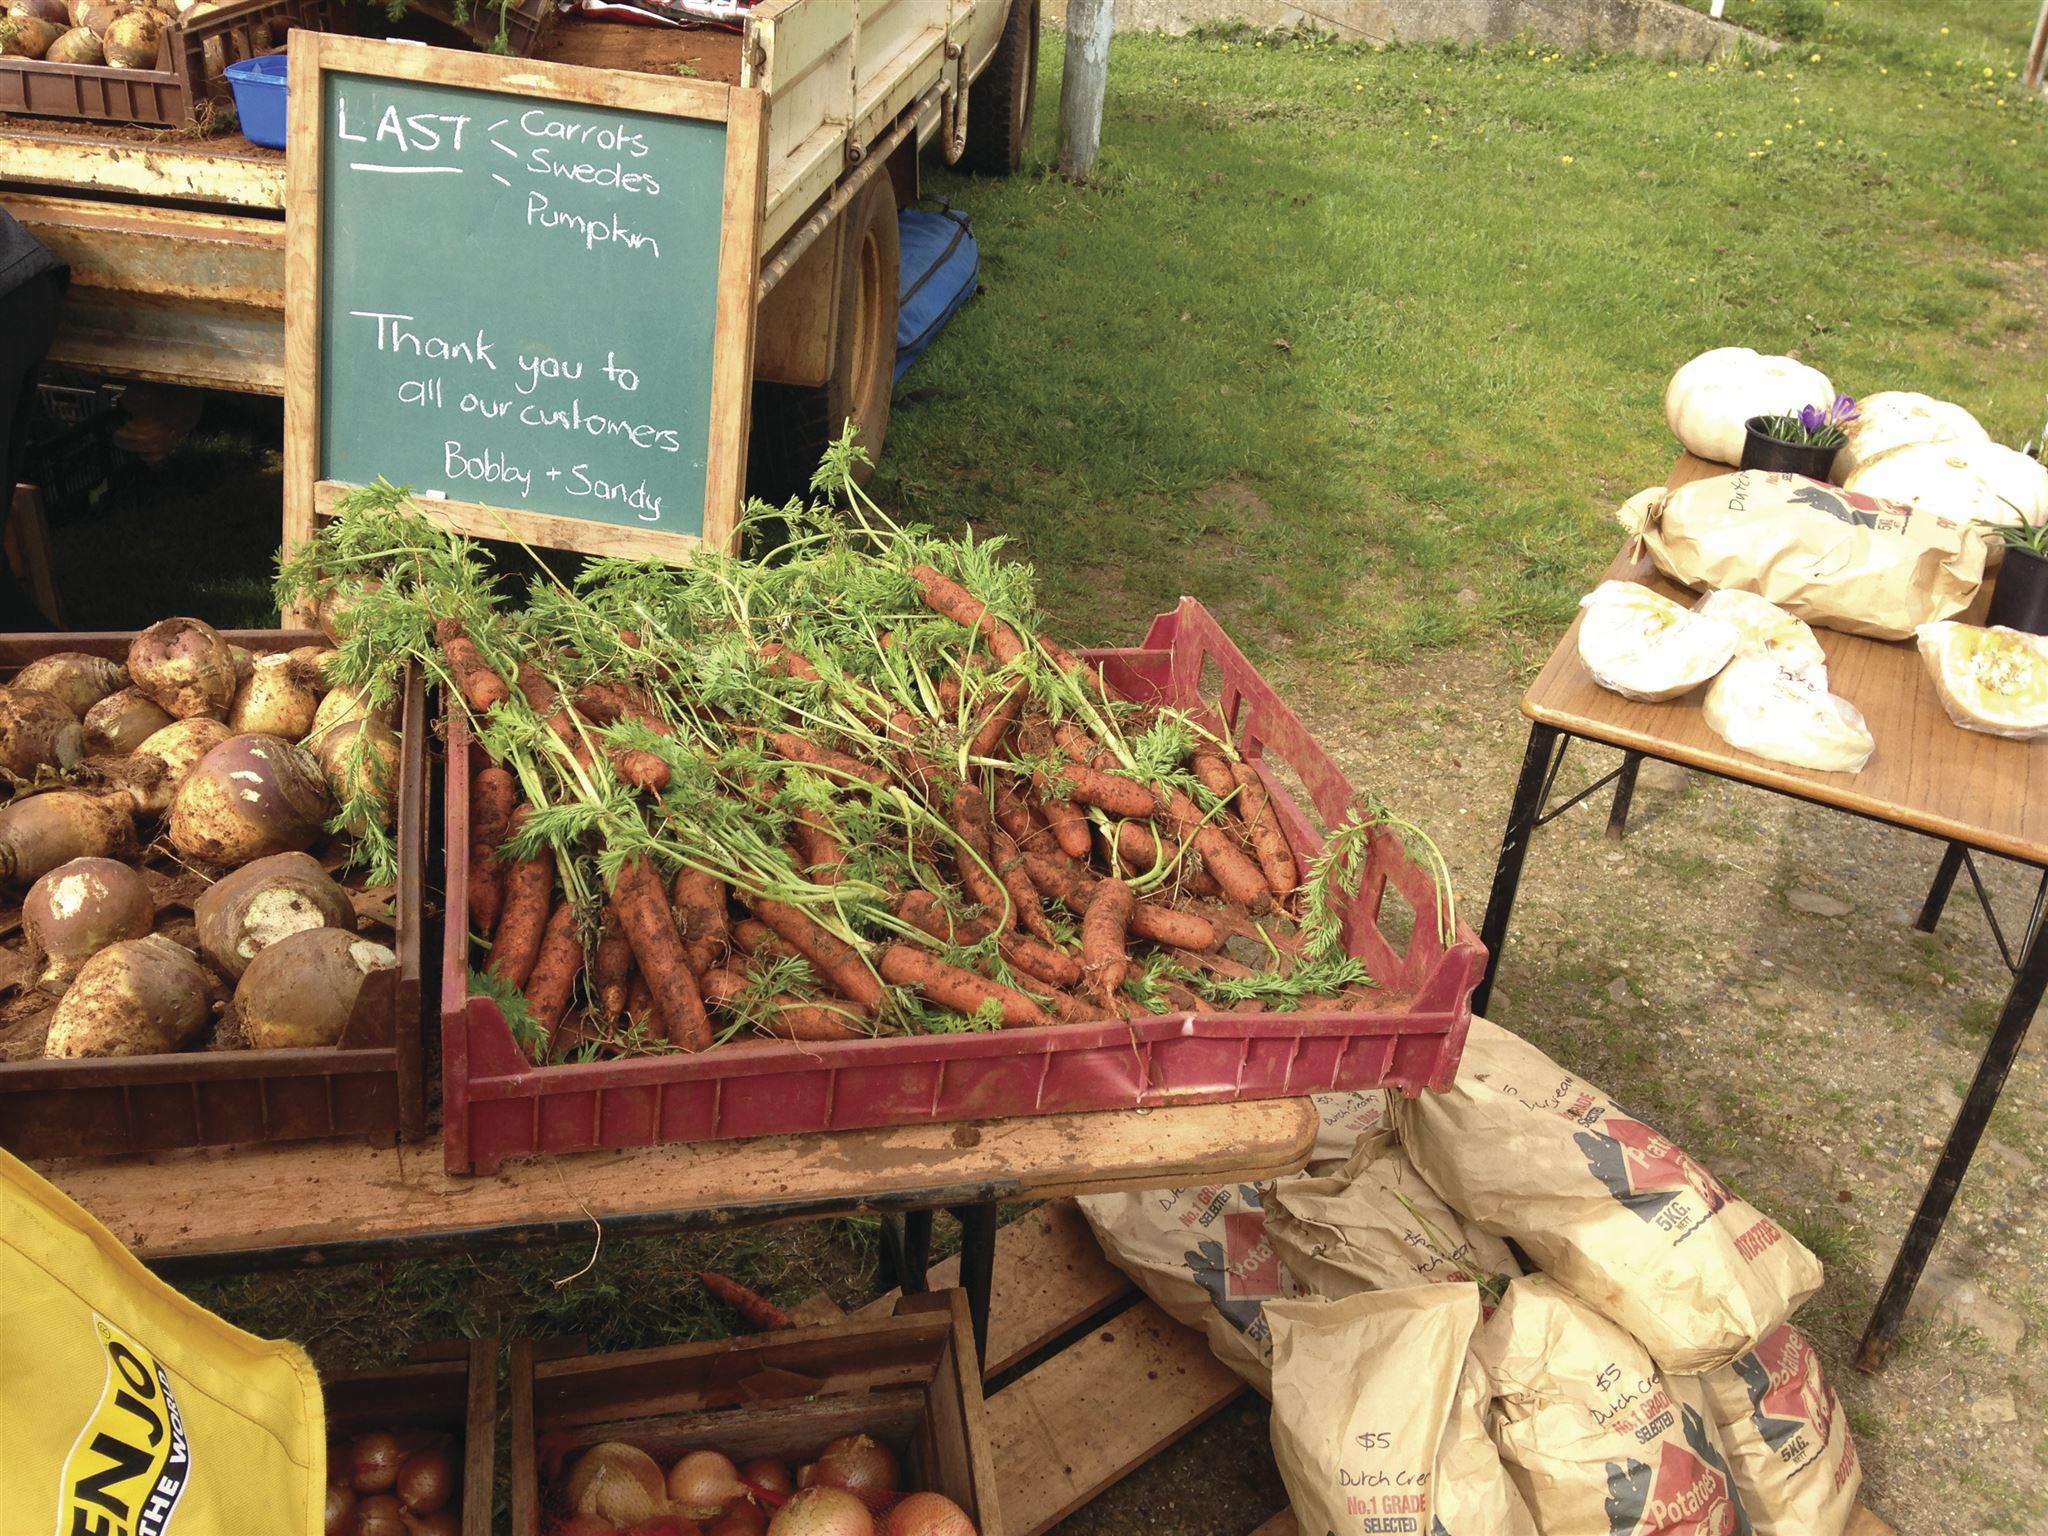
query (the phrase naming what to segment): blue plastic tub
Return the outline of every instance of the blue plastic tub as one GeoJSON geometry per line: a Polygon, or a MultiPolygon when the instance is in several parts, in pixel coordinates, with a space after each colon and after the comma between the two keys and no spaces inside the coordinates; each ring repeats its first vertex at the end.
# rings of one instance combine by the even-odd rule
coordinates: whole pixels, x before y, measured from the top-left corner
{"type": "Polygon", "coordinates": [[[279,149],[287,147],[287,87],[288,55],[279,53],[228,64],[226,71],[243,135],[257,145],[279,149]]]}

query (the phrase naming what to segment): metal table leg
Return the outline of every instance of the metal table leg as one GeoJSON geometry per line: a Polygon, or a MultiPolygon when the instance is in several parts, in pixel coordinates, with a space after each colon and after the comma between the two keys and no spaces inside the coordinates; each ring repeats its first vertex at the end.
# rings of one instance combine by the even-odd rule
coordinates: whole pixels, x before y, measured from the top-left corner
{"type": "Polygon", "coordinates": [[[926,1291],[932,1233],[933,1213],[928,1208],[899,1214],[886,1214],[881,1217],[882,1284],[885,1289],[892,1282],[905,1294],[917,1294],[926,1291]]]}
{"type": "Polygon", "coordinates": [[[1934,933],[1956,879],[1965,862],[1967,851],[1963,844],[1952,841],[1947,844],[1922,909],[1913,925],[1921,932],[1934,933]]]}
{"type": "Polygon", "coordinates": [[[1554,752],[1561,734],[1556,728],[1537,723],[1532,726],[1501,846],[1480,936],[1487,952],[1486,970],[1471,999],[1474,1012],[1485,1011],[1504,946],[1529,840],[1540,816],[1550,782],[1554,752]]]}
{"type": "Polygon", "coordinates": [[[1608,840],[1621,841],[1625,834],[1643,754],[1628,750],[1618,773],[1606,833],[1608,840]]]}
{"type": "MultiPolygon", "coordinates": [[[[1915,1214],[1858,1349],[1856,1364],[1864,1370],[1877,1371],[1885,1364],[1899,1326],[1999,1096],[2008,1073],[2048,987],[2048,940],[2043,940],[2044,921],[2037,906],[2008,997],[1928,1187],[1915,1214]]],[[[1953,871],[1945,854],[1942,869],[1952,881],[1953,871]]],[[[1935,889],[1945,895],[1940,878],[1935,889]]]]}
{"type": "Polygon", "coordinates": [[[987,1347],[990,1315],[998,1212],[997,1204],[991,1201],[953,1209],[952,1213],[961,1224],[962,1246],[960,1257],[960,1279],[968,1302],[979,1366],[985,1379],[988,1373],[987,1347]]]}

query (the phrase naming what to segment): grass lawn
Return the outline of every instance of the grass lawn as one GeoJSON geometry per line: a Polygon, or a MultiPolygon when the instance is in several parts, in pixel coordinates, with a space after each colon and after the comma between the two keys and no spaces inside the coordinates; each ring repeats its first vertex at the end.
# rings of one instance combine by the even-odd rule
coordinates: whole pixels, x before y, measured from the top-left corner
{"type": "MultiPolygon", "coordinates": [[[[1352,724],[1385,779],[1454,759],[1436,733],[1464,732],[1484,769],[1469,832],[1462,804],[1437,807],[1468,895],[1506,802],[1516,682],[1614,551],[1613,506],[1669,467],[1660,395],[1675,365],[1711,345],[1797,352],[1850,393],[1910,387],[1962,401],[2003,441],[2024,441],[2048,413],[2048,105],[2014,94],[2036,0],[1982,0],[1933,10],[1897,0],[1731,0],[1730,14],[1792,41],[1778,54],[1714,67],[1504,50],[1372,49],[1250,36],[1116,39],[1101,176],[1078,191],[1047,173],[1060,48],[1048,38],[1036,157],[1007,184],[935,175],[927,188],[975,214],[986,286],[901,388],[877,494],[912,515],[1011,537],[1065,630],[1081,642],[1118,640],[1185,591],[1215,606],[1257,656],[1320,694],[1322,719],[1352,724]],[[1461,704],[1450,678],[1484,675],[1489,693],[1461,704]]],[[[581,1251],[195,1286],[231,1318],[309,1340],[328,1363],[392,1357],[414,1340],[451,1332],[578,1333],[614,1348],[722,1331],[732,1323],[679,1276],[711,1262],[793,1301],[827,1285],[848,1302],[864,1288],[872,1234],[848,1224],[669,1243],[606,1241],[586,1275],[581,1251]]],[[[158,479],[58,537],[76,624],[131,627],[173,608],[258,621],[278,515],[272,415],[224,408],[158,479]]],[[[2037,1422],[2016,1465],[1943,1467],[1961,1529],[2021,1529],[2048,1460],[2037,1422]]],[[[1700,1068],[1706,1088],[1657,1081],[1640,1098],[1713,1162],[1766,1133],[1737,1115],[1747,1091],[1700,1068]]],[[[1651,961],[1612,991],[1609,953],[1651,954],[1669,926],[1625,911],[1612,932],[1578,934],[1549,980],[1626,1009],[1659,984],[1651,961]]],[[[1888,1256],[1900,1219],[1851,1230],[1832,1208],[1794,1227],[1846,1268],[1888,1256]]],[[[1583,1068],[1620,1092],[1651,1067],[1628,1026],[1585,1036],[1583,1068]]],[[[1698,849],[1651,834],[1627,855],[1698,896],[1713,879],[1698,849]]],[[[1919,1454],[1884,1428],[1924,1405],[1866,1393],[1850,1409],[1877,1462],[1919,1454]]],[[[1738,996],[1743,1020],[1810,1057],[1815,1043],[1757,992],[1738,996]]],[[[1740,859],[1775,833],[1732,823],[1714,858],[1740,859]]],[[[1957,961],[1929,940],[1902,988],[1957,961]]],[[[1846,990],[1861,985],[1875,942],[1842,955],[1846,990]]],[[[1830,1303],[1847,1330],[1868,1273],[1830,1303]]],[[[2030,1413],[2045,1400],[2038,1382],[2011,1387],[2030,1413]]],[[[1902,1040],[1930,1010],[1902,1003],[1902,1040]]],[[[1767,1133],[1803,1136],[1788,1108],[1767,1133]]]]}

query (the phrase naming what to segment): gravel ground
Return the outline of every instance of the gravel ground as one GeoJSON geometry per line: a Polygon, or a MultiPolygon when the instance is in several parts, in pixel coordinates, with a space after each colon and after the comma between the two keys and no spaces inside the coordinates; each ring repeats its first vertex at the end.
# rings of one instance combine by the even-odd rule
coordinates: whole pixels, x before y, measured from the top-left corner
{"type": "MultiPolygon", "coordinates": [[[[1935,936],[1910,927],[1940,851],[1937,843],[1701,776],[1646,770],[1626,841],[1605,841],[1605,792],[1536,835],[1491,1013],[1664,1129],[1824,1258],[1828,1283],[1801,1313],[1846,1404],[1868,1470],[1864,1500],[1912,1536],[2048,1531],[2048,1265],[2041,1242],[2048,1158],[2042,1041],[2022,1051],[1890,1368],[1871,1377],[1847,1362],[1972,1072],[2007,983],[1997,952],[1964,881],[1935,936]]],[[[1515,705],[1540,658],[1468,647],[1402,668],[1268,667],[1269,675],[1353,776],[1432,831],[1450,860],[1463,917],[1477,928],[1526,731],[1515,705]]],[[[1059,1536],[1243,1536],[1283,1502],[1266,1443],[1264,1403],[1244,1400],[1058,1527],[1059,1536]]],[[[2023,923],[2035,885],[2022,868],[1987,862],[1987,882],[2010,930],[2023,923]]],[[[1576,746],[1560,780],[1560,798],[1611,768],[1619,754],[1576,746]]]]}

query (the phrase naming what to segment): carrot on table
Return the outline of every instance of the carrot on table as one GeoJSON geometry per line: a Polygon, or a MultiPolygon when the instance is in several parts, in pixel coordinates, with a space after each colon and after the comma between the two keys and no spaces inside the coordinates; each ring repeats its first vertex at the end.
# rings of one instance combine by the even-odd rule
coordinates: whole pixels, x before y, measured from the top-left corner
{"type": "Polygon", "coordinates": [[[531,1015],[545,1033],[537,1064],[545,1063],[551,1057],[554,1038],[584,962],[584,951],[574,903],[566,899],[557,905],[548,921],[538,955],[523,990],[531,1015]]]}
{"type": "Polygon", "coordinates": [[[924,951],[903,943],[887,945],[880,956],[881,977],[892,984],[911,987],[933,1002],[965,1015],[973,1015],[984,1002],[994,1001],[1000,1011],[1003,1028],[1048,1025],[1053,1019],[1033,998],[960,967],[953,966],[924,951]]]}
{"type": "Polygon", "coordinates": [[[1195,776],[1209,792],[1228,802],[1237,793],[1238,785],[1230,764],[1220,752],[1199,747],[1192,753],[1191,760],[1195,776]]]}
{"type": "Polygon", "coordinates": [[[763,897],[749,899],[750,910],[787,943],[809,960],[823,979],[869,1014],[878,1011],[882,1000],[882,985],[856,950],[816,922],[798,907],[763,897]]]}
{"type": "Polygon", "coordinates": [[[754,918],[745,918],[732,925],[732,938],[734,946],[749,957],[765,957],[771,961],[790,958],[803,959],[803,955],[783,940],[766,924],[754,918]]]}
{"type": "Polygon", "coordinates": [[[693,973],[700,976],[723,959],[730,945],[726,885],[714,874],[685,864],[678,872],[670,891],[670,901],[686,961],[693,973]]]}
{"type": "Polygon", "coordinates": [[[1041,791],[1040,807],[1059,847],[1069,858],[1086,858],[1092,846],[1088,820],[1070,799],[1047,794],[1047,782],[1042,774],[1034,774],[1034,785],[1041,791]]]}
{"type": "Polygon", "coordinates": [[[472,779],[470,802],[470,837],[468,906],[471,928],[481,937],[488,940],[495,931],[504,894],[505,868],[496,855],[505,837],[518,792],[511,772],[493,764],[479,770],[472,779]]]}
{"type": "Polygon", "coordinates": [[[618,1018],[627,1008],[632,966],[631,948],[623,928],[615,913],[607,912],[591,960],[591,980],[601,1016],[608,1021],[618,1018]]]}
{"type": "MultiPolygon", "coordinates": [[[[1062,988],[1078,985],[1082,979],[1080,964],[1054,945],[1028,934],[1006,931],[998,935],[999,954],[1013,968],[1048,986],[1062,988]]],[[[995,930],[993,921],[985,914],[970,918],[954,915],[935,895],[922,889],[906,893],[897,903],[896,915],[944,942],[965,946],[979,942],[995,930]]]]}
{"type": "Polygon", "coordinates": [[[805,765],[826,776],[861,781],[885,788],[891,781],[890,775],[884,770],[845,753],[823,746],[795,733],[760,729],[755,733],[766,747],[782,758],[805,765]]]}
{"type": "Polygon", "coordinates": [[[1128,883],[1111,877],[1098,882],[1083,917],[1082,931],[1083,965],[1088,992],[1106,1004],[1121,988],[1129,969],[1128,934],[1136,899],[1128,883]]]}
{"type": "Polygon", "coordinates": [[[991,852],[997,876],[1009,898],[1012,911],[1011,921],[1025,931],[1046,942],[1052,942],[1053,932],[1043,911],[1038,893],[1023,865],[1023,855],[1017,844],[999,824],[989,828],[991,835],[991,852]]]}
{"type": "Polygon", "coordinates": [[[1222,938],[1214,924],[1205,916],[1146,901],[1139,901],[1134,906],[1130,921],[1130,932],[1136,936],[1161,945],[1200,952],[1212,951],[1221,946],[1222,938]]]}
{"type": "MultiPolygon", "coordinates": [[[[858,1021],[859,1010],[851,1003],[828,997],[805,998],[791,994],[776,994],[760,1001],[747,1015],[747,1021],[768,1034],[783,1039],[812,1042],[870,1038],[858,1021]]],[[[752,987],[751,977],[730,967],[714,967],[705,974],[705,995],[714,1005],[737,1013],[733,1007],[752,987]]]]}
{"type": "Polygon", "coordinates": [[[713,1297],[733,1307],[750,1326],[762,1331],[777,1331],[794,1327],[794,1321],[787,1313],[757,1292],[715,1271],[705,1270],[698,1273],[698,1280],[713,1297]]]}
{"type": "Polygon", "coordinates": [[[812,883],[822,885],[839,884],[846,855],[822,816],[815,811],[806,808],[796,811],[790,830],[799,858],[800,867],[812,883]]]}
{"type": "Polygon", "coordinates": [[[664,888],[650,856],[641,853],[620,865],[610,900],[627,933],[635,960],[648,984],[655,1015],[670,1043],[688,1050],[705,1050],[712,1042],[711,1030],[694,973],[690,969],[664,888]]]}
{"type": "MultiPolygon", "coordinates": [[[[554,876],[554,854],[545,843],[533,857],[512,862],[505,876],[504,897],[487,966],[490,972],[523,989],[538,957],[550,913],[554,876]]],[[[530,812],[524,804],[515,810],[508,825],[508,838],[518,836],[530,812]]]]}
{"type": "Polygon", "coordinates": [[[1013,628],[995,616],[987,606],[961,586],[928,565],[918,565],[909,573],[925,604],[936,613],[980,634],[986,639],[991,653],[1001,662],[1007,664],[1024,653],[1024,643],[1013,628]]]}
{"type": "Polygon", "coordinates": [[[1206,819],[1184,791],[1169,787],[1162,793],[1160,809],[1176,834],[1192,844],[1221,888],[1226,899],[1255,913],[1272,905],[1265,875],[1227,834],[1206,819]]]}
{"type": "Polygon", "coordinates": [[[1269,889],[1276,898],[1285,898],[1295,890],[1299,882],[1299,873],[1295,858],[1273,810],[1268,793],[1256,770],[1249,763],[1239,762],[1233,765],[1234,778],[1239,788],[1239,803],[1260,866],[1269,889]]]}
{"type": "Polygon", "coordinates": [[[532,662],[521,659],[517,665],[517,683],[521,693],[530,707],[571,752],[576,749],[579,734],[568,710],[562,705],[557,690],[532,662]]]}
{"type": "Polygon", "coordinates": [[[510,697],[510,690],[503,679],[489,666],[459,620],[450,617],[437,620],[435,632],[452,678],[465,702],[476,713],[487,713],[510,697]]]}
{"type": "Polygon", "coordinates": [[[1002,698],[984,716],[970,743],[969,749],[971,756],[983,758],[993,755],[1016,721],[1027,691],[1022,681],[1012,685],[1002,698]]]}

